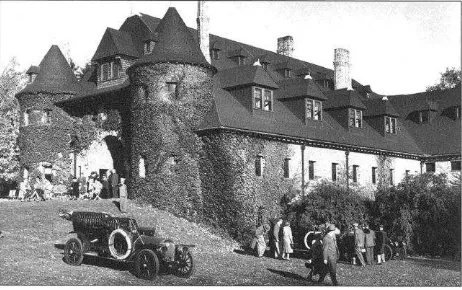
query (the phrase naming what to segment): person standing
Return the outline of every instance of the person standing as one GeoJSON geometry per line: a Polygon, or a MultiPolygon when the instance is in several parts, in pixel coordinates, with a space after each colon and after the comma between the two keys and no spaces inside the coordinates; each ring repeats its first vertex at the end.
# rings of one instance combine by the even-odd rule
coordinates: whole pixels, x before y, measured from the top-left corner
{"type": "Polygon", "coordinates": [[[373,230],[372,231],[366,223],[365,225],[365,230],[364,228],[365,238],[366,260],[368,265],[373,265],[375,264],[374,259],[374,248],[376,244],[376,240],[375,233],[373,230]]]}
{"type": "Polygon", "coordinates": [[[280,217],[275,224],[273,230],[272,234],[274,250],[274,258],[277,259],[281,257],[280,242],[280,238],[279,240],[281,227],[283,221],[280,217]]]}
{"type": "Polygon", "coordinates": [[[364,236],[364,232],[359,228],[359,224],[358,223],[354,223],[353,225],[354,227],[355,245],[355,249],[356,255],[358,259],[360,262],[361,267],[365,267],[365,262],[363,257],[362,250],[364,247],[364,241],[365,237],[364,236]]]}
{"type": "Polygon", "coordinates": [[[73,177],[71,184],[72,192],[72,196],[71,194],[72,199],[78,199],[79,197],[79,187],[80,187],[78,179],[75,177],[73,177]]]}
{"type": "Polygon", "coordinates": [[[324,235],[322,234],[324,233],[318,233],[320,234],[316,234],[314,241],[312,242],[311,249],[309,253],[311,256],[307,263],[305,263],[305,265],[310,271],[307,278],[309,282],[313,280],[313,276],[318,274],[321,275],[325,266],[323,260],[323,244],[322,240],[324,235]]]}
{"type": "Polygon", "coordinates": [[[336,232],[336,227],[332,224],[327,227],[327,233],[323,239],[323,260],[325,267],[320,275],[319,283],[323,282],[326,275],[329,272],[333,285],[336,286],[338,285],[336,274],[337,265],[338,251],[335,234],[336,232]]]}
{"type": "Polygon", "coordinates": [[[119,191],[118,193],[119,187],[118,188],[119,181],[119,177],[115,169],[113,169],[110,178],[110,182],[112,193],[112,198],[118,198],[119,196],[119,191]]]}
{"type": "Polygon", "coordinates": [[[109,184],[107,176],[104,173],[101,180],[102,188],[101,195],[102,196],[100,197],[105,199],[109,197],[109,184]]]}
{"type": "Polygon", "coordinates": [[[377,261],[379,266],[380,264],[385,262],[385,256],[384,249],[385,251],[385,246],[388,242],[388,239],[387,234],[384,230],[383,225],[379,225],[379,230],[380,231],[376,232],[376,245],[377,261]]]}
{"type": "Polygon", "coordinates": [[[289,221],[285,221],[284,226],[282,232],[282,240],[283,244],[282,259],[285,260],[290,260],[290,254],[293,253],[292,245],[293,243],[293,238],[291,229],[289,221]]]}
{"type": "Polygon", "coordinates": [[[256,251],[257,255],[259,258],[263,257],[264,253],[266,249],[266,242],[264,238],[264,234],[269,231],[270,226],[266,224],[263,224],[256,228],[254,239],[252,240],[251,247],[253,250],[256,246],[257,247],[256,251]]]}
{"type": "Polygon", "coordinates": [[[121,178],[120,181],[119,187],[120,199],[120,211],[123,213],[127,213],[127,209],[126,206],[128,194],[127,193],[127,188],[125,184],[125,178],[121,178]]]}

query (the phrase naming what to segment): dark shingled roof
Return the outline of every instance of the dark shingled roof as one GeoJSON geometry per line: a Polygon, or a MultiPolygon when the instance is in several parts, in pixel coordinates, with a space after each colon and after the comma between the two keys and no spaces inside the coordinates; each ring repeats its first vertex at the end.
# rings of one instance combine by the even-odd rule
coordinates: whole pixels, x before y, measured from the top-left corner
{"type": "Polygon", "coordinates": [[[151,54],[142,56],[134,65],[135,66],[144,63],[162,63],[173,62],[193,64],[211,68],[211,65],[206,60],[198,44],[180,16],[175,8],[170,7],[162,20],[158,25],[155,32],[159,32],[159,39],[154,48],[151,54]]]}
{"type": "Polygon", "coordinates": [[[278,82],[279,88],[280,89],[276,91],[276,95],[278,99],[286,99],[300,97],[310,97],[321,100],[327,100],[326,96],[322,93],[318,86],[313,80],[309,79],[294,78],[292,79],[288,79],[278,82]]]}
{"type": "Polygon", "coordinates": [[[220,81],[221,88],[230,88],[248,85],[257,85],[270,88],[278,88],[278,86],[264,69],[260,66],[247,65],[245,66],[240,66],[218,72],[216,76],[220,81]]]}
{"type": "Polygon", "coordinates": [[[455,106],[461,106],[461,87],[459,83],[455,88],[441,91],[425,92],[409,95],[405,95],[389,96],[388,98],[399,113],[403,119],[403,122],[407,130],[424,153],[433,155],[446,154],[461,154],[461,119],[453,119],[443,113],[444,111],[455,106]],[[429,124],[419,124],[410,118],[410,114],[419,110],[429,101],[438,103],[438,111],[434,112],[434,117],[429,124]]]}
{"type": "Polygon", "coordinates": [[[386,100],[378,99],[372,99],[368,100],[363,101],[367,108],[365,112],[364,116],[379,116],[384,115],[388,116],[399,117],[399,113],[397,112],[393,106],[390,101],[386,100]]]}
{"type": "Polygon", "coordinates": [[[362,109],[367,109],[365,105],[361,102],[361,97],[355,90],[339,89],[341,90],[327,91],[323,93],[328,97],[328,99],[324,106],[325,109],[329,109],[338,108],[348,107],[362,109]]]}
{"type": "Polygon", "coordinates": [[[30,67],[26,72],[26,74],[38,74],[40,72],[40,68],[37,66],[30,66],[30,67]]]}
{"type": "Polygon", "coordinates": [[[99,45],[93,57],[92,56],[92,61],[101,59],[107,57],[118,55],[124,55],[134,57],[138,57],[138,53],[133,44],[130,34],[110,28],[107,28],[99,45]]]}
{"type": "Polygon", "coordinates": [[[40,64],[40,72],[33,83],[29,85],[17,94],[42,92],[63,93],[76,93],[80,91],[80,86],[67,61],[57,45],[52,45],[40,64]]]}

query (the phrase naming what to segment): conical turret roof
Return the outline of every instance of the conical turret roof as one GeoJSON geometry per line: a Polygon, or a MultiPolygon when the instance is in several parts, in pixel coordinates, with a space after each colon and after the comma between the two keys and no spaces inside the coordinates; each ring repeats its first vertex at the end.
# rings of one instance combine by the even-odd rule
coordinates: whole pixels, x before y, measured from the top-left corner
{"type": "Polygon", "coordinates": [[[151,54],[144,55],[133,65],[136,66],[145,63],[187,63],[211,68],[212,67],[206,60],[198,44],[175,8],[170,7],[157,27],[155,32],[158,33],[158,40],[151,54]]]}
{"type": "Polygon", "coordinates": [[[43,92],[62,93],[75,93],[79,92],[80,86],[66,59],[57,45],[52,45],[51,47],[39,65],[40,71],[33,83],[27,86],[18,94],[43,92]]]}

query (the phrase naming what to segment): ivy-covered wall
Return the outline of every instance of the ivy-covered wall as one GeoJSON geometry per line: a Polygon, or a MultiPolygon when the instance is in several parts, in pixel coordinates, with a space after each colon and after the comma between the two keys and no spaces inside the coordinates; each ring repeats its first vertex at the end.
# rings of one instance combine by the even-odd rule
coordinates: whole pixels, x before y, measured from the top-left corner
{"type": "Polygon", "coordinates": [[[204,217],[217,226],[228,229],[231,235],[243,242],[247,242],[252,234],[252,229],[261,221],[267,222],[271,218],[281,216],[283,209],[283,204],[289,201],[285,199],[297,188],[294,178],[284,178],[284,159],[294,155],[288,144],[249,136],[241,134],[221,132],[206,135],[202,137],[204,144],[204,156],[201,160],[201,172],[202,190],[204,198],[204,217]],[[256,176],[256,161],[259,155],[263,159],[262,176],[256,176]]]}
{"type": "Polygon", "coordinates": [[[193,131],[202,123],[212,104],[212,73],[210,69],[184,64],[149,64],[136,67],[129,71],[132,88],[130,147],[130,173],[128,187],[129,194],[135,198],[152,204],[157,207],[194,220],[202,218],[202,201],[201,182],[199,174],[199,161],[202,154],[202,141],[193,131]],[[176,82],[176,89],[170,84],[176,82]]]}

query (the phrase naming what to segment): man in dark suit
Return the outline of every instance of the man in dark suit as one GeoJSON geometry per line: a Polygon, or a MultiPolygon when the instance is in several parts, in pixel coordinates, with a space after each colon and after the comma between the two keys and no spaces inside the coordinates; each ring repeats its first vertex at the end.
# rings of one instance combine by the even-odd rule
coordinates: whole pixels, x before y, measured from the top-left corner
{"type": "Polygon", "coordinates": [[[112,194],[112,198],[119,198],[118,191],[119,177],[115,169],[113,169],[110,178],[110,182],[112,194]]]}
{"type": "Polygon", "coordinates": [[[332,224],[327,227],[327,233],[323,239],[323,261],[325,266],[326,266],[321,274],[318,282],[322,282],[327,274],[329,272],[333,285],[337,286],[338,284],[336,276],[337,261],[338,255],[338,250],[337,246],[335,232],[336,234],[336,227],[332,224]]]}

